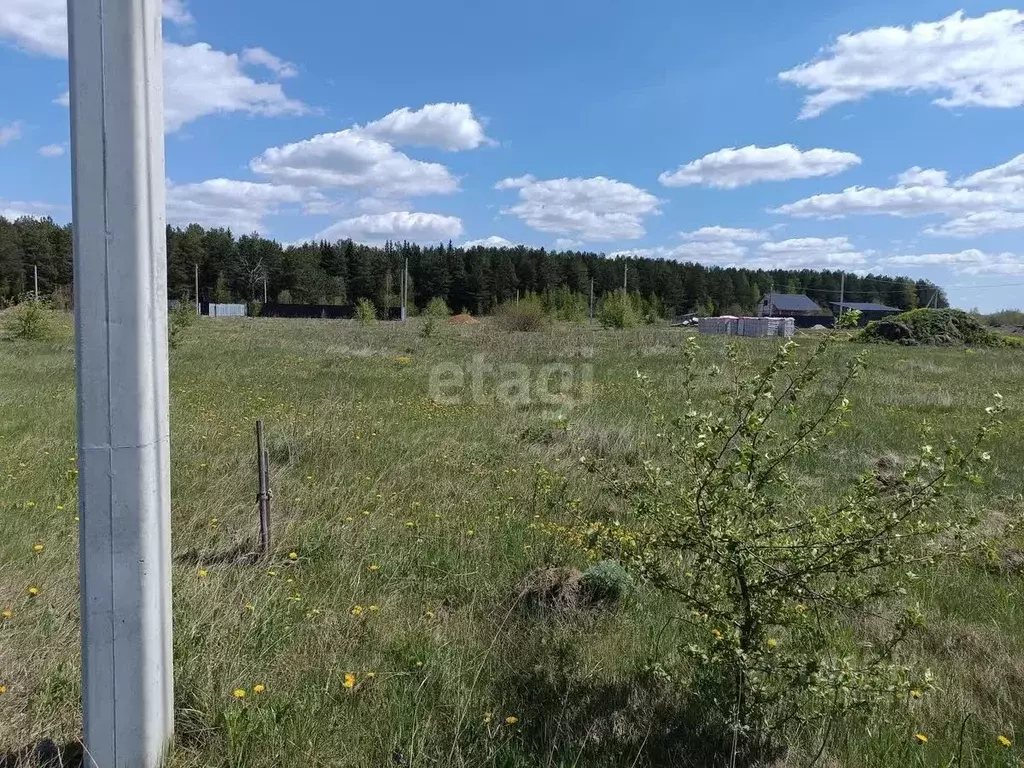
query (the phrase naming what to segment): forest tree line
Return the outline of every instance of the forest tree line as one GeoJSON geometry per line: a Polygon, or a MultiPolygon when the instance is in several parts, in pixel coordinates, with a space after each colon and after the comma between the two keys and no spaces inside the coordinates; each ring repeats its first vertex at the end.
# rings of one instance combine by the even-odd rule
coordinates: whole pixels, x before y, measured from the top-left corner
{"type": "MultiPolygon", "coordinates": [[[[459,248],[450,243],[427,247],[405,242],[371,246],[348,241],[307,243],[288,247],[255,234],[236,237],[227,228],[167,227],[168,298],[194,301],[197,267],[201,302],[269,302],[349,305],[366,298],[382,310],[400,305],[401,275],[408,260],[410,304],[423,309],[433,297],[442,297],[451,308],[483,315],[519,294],[567,291],[588,296],[592,287],[597,298],[623,289],[624,279],[630,293],[638,293],[662,308],[667,317],[695,311],[704,314],[750,314],[766,292],[805,293],[826,309],[829,301],[839,301],[842,273],[837,271],[727,268],[649,258],[611,258],[592,252],[555,252],[534,248],[459,248]]],[[[72,225],[60,225],[49,219],[22,218],[12,222],[0,217],[0,307],[17,301],[34,289],[34,269],[38,269],[39,294],[70,301],[72,280],[72,225]]],[[[942,290],[928,281],[878,275],[845,274],[846,301],[877,302],[904,309],[928,305],[949,306],[942,290]]]]}

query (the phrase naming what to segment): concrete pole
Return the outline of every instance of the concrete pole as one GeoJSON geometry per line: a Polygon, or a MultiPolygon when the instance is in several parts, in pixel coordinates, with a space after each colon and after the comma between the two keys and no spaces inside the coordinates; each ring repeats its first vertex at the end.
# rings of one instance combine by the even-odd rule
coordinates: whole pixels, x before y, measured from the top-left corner
{"type": "Polygon", "coordinates": [[[590,306],[589,319],[592,324],[594,317],[594,280],[595,279],[591,278],[590,283],[590,306]]]}
{"type": "Polygon", "coordinates": [[[84,745],[89,768],[155,768],[161,764],[173,730],[167,319],[163,89],[160,0],[68,0],[77,380],[84,745]]]}
{"type": "Polygon", "coordinates": [[[199,271],[198,264],[195,264],[195,297],[196,311],[197,315],[201,315],[201,309],[199,285],[199,271]]]}
{"type": "Polygon", "coordinates": [[[628,261],[624,259],[624,278],[623,287],[624,295],[628,293],[628,261]]]}
{"type": "Polygon", "coordinates": [[[36,264],[34,267],[34,298],[35,302],[39,302],[39,295],[38,272],[38,267],[36,264]]]}

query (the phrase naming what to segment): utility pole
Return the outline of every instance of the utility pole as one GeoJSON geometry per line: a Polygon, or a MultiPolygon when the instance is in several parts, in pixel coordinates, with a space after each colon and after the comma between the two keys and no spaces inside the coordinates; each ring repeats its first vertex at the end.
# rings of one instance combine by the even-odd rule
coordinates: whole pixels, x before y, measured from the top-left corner
{"type": "Polygon", "coordinates": [[[268,302],[268,279],[266,271],[264,271],[263,278],[263,302],[265,306],[268,302]]]}
{"type": "Polygon", "coordinates": [[[841,273],[841,281],[840,298],[839,313],[838,318],[841,322],[843,314],[845,299],[845,271],[841,273]]]}
{"type": "Polygon", "coordinates": [[[594,280],[595,279],[591,278],[590,283],[590,310],[589,314],[590,322],[593,323],[594,317],[594,280]]]}
{"type": "Polygon", "coordinates": [[[623,291],[624,295],[628,293],[628,260],[624,259],[624,272],[623,291]]]}
{"type": "Polygon", "coordinates": [[[197,262],[194,266],[195,294],[196,314],[201,316],[201,308],[199,288],[199,268],[197,262]]]}
{"type": "Polygon", "coordinates": [[[39,302],[39,295],[38,272],[38,267],[36,264],[34,267],[34,298],[35,302],[39,302]]]}
{"type": "Polygon", "coordinates": [[[67,0],[68,13],[77,386],[83,719],[85,765],[91,768],[156,768],[161,764],[173,733],[170,516],[165,183],[161,0],[67,0]]]}
{"type": "Polygon", "coordinates": [[[404,263],[402,297],[402,309],[401,316],[403,321],[406,321],[408,317],[408,312],[407,308],[408,302],[408,258],[406,258],[404,263]]]}

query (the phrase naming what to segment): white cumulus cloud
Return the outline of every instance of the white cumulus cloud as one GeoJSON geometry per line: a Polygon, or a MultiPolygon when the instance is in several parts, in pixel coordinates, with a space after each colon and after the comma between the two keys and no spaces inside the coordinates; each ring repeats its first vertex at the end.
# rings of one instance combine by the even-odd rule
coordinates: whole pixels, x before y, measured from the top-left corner
{"type": "Polygon", "coordinates": [[[924,229],[924,233],[929,235],[959,238],[970,238],[997,232],[1024,229],[1024,211],[1016,212],[998,210],[975,213],[952,219],[942,224],[924,229]]]}
{"type": "Polygon", "coordinates": [[[264,67],[272,72],[280,78],[289,78],[297,76],[298,72],[296,65],[283,60],[261,47],[243,49],[241,59],[247,64],[264,67]]]}
{"type": "Polygon", "coordinates": [[[14,220],[25,217],[32,218],[45,218],[51,216],[62,209],[63,207],[41,202],[7,201],[0,198],[0,216],[9,220],[14,220]]]}
{"type": "Polygon", "coordinates": [[[1001,191],[1024,191],[1024,154],[1020,154],[1007,162],[993,168],[980,171],[956,182],[957,187],[969,187],[1001,191]]]}
{"type": "Polygon", "coordinates": [[[366,214],[337,222],[315,235],[312,240],[330,240],[349,239],[370,244],[394,240],[428,243],[460,237],[464,229],[460,218],[439,214],[402,211],[379,214],[366,214]]]}
{"type": "Polygon", "coordinates": [[[804,151],[791,144],[763,148],[753,145],[741,148],[724,148],[681,166],[674,171],[661,173],[658,180],[665,186],[676,187],[700,185],[724,189],[733,189],[764,181],[780,181],[836,175],[862,162],[856,154],[824,148],[817,148],[804,151]]]}
{"type": "Polygon", "coordinates": [[[499,236],[490,236],[486,238],[473,240],[463,243],[461,247],[468,249],[476,247],[495,248],[513,248],[518,244],[499,236]]]}
{"type": "Polygon", "coordinates": [[[384,117],[357,130],[367,135],[398,146],[431,146],[450,151],[471,150],[487,143],[493,143],[486,135],[482,124],[475,116],[470,105],[463,103],[433,103],[416,110],[405,107],[395,110],[384,117]]]}
{"type": "Polygon", "coordinates": [[[19,121],[7,124],[0,124],[0,148],[21,138],[22,134],[22,123],[19,121]]]}
{"type": "Polygon", "coordinates": [[[883,27],[842,35],[815,60],[781,73],[779,79],[811,91],[804,104],[800,118],[813,118],[840,104],[858,101],[878,92],[920,92],[937,95],[933,103],[943,107],[978,107],[1009,108],[1024,105],[1024,14],[1017,10],[1000,10],[972,19],[961,11],[939,21],[918,23],[908,27],[883,27]]]}
{"type": "Polygon", "coordinates": [[[306,140],[269,149],[251,162],[250,167],[256,173],[268,176],[276,182],[322,188],[357,188],[370,191],[376,196],[384,198],[393,197],[451,193],[458,190],[458,182],[445,166],[412,159],[385,142],[370,138],[352,128],[337,132],[318,135],[306,140]]]}
{"type": "Polygon", "coordinates": [[[948,175],[946,171],[931,169],[923,169],[919,166],[915,166],[900,174],[897,181],[898,186],[909,186],[942,187],[947,186],[948,182],[948,175]]]}
{"type": "Polygon", "coordinates": [[[51,158],[63,156],[66,152],[66,147],[62,144],[51,144],[40,147],[38,151],[39,154],[44,157],[51,158]]]}
{"type": "Polygon", "coordinates": [[[759,249],[760,257],[752,262],[750,266],[759,266],[790,269],[799,268],[853,267],[865,264],[872,252],[859,250],[845,237],[819,238],[810,237],[763,243],[759,249]]]}
{"type": "Polygon", "coordinates": [[[167,183],[167,218],[169,223],[179,225],[198,223],[210,227],[227,227],[240,234],[264,230],[264,217],[305,202],[314,193],[291,186],[217,178],[195,183],[180,184],[167,183]]]}
{"type": "Polygon", "coordinates": [[[520,201],[502,212],[519,218],[532,228],[539,231],[572,237],[585,242],[601,242],[642,237],[645,233],[643,218],[658,212],[661,201],[650,193],[631,184],[604,177],[542,180],[527,175],[522,177],[504,179],[496,184],[496,189],[505,190],[518,189],[520,201]]]}
{"type": "Polygon", "coordinates": [[[943,267],[951,269],[958,274],[975,276],[980,275],[1003,275],[1020,276],[1024,275],[1024,256],[1007,252],[1001,253],[987,253],[977,249],[967,249],[959,252],[899,255],[886,258],[884,262],[889,265],[903,267],[943,267]]]}
{"type": "Polygon", "coordinates": [[[680,237],[685,240],[696,241],[723,241],[754,242],[767,240],[768,236],[766,232],[758,230],[717,226],[709,226],[700,228],[694,231],[680,233],[680,237]]]}

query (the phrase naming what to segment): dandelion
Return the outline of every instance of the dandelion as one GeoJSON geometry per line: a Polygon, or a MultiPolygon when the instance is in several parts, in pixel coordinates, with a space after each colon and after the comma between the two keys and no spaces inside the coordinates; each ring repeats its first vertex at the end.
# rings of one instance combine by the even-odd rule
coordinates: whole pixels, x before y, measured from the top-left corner
{"type": "Polygon", "coordinates": [[[352,522],[354,521],[354,517],[352,516],[346,516],[345,521],[348,522],[352,522]]]}
{"type": "Polygon", "coordinates": [[[417,524],[413,521],[407,521],[405,525],[406,525],[407,528],[414,528],[417,524]]]}
{"type": "Polygon", "coordinates": [[[59,504],[55,506],[58,511],[62,511],[65,509],[64,505],[60,504],[59,504]]]}
{"type": "Polygon", "coordinates": [[[371,671],[366,672],[366,676],[368,679],[372,679],[376,677],[376,672],[371,670],[371,671]]]}
{"type": "Polygon", "coordinates": [[[247,602],[244,606],[246,610],[251,612],[255,610],[255,606],[252,602],[247,602]]]}
{"type": "Polygon", "coordinates": [[[351,615],[358,617],[358,616],[362,615],[363,611],[363,607],[360,605],[355,605],[351,610],[351,615]]]}
{"type": "Polygon", "coordinates": [[[28,595],[33,598],[40,596],[40,588],[34,585],[30,585],[27,590],[28,595]]]}
{"type": "Polygon", "coordinates": [[[475,534],[475,530],[471,529],[466,532],[467,537],[473,537],[475,534]]]}
{"type": "Polygon", "coordinates": [[[417,661],[414,665],[418,668],[422,668],[423,666],[423,662],[421,661],[417,661]]]}
{"type": "Polygon", "coordinates": [[[260,683],[253,686],[253,693],[258,695],[264,693],[266,689],[264,685],[260,683]]]}
{"type": "Polygon", "coordinates": [[[33,547],[33,551],[38,554],[38,553],[42,553],[44,550],[44,545],[41,543],[36,543],[33,547]]]}
{"type": "Polygon", "coordinates": [[[360,513],[364,516],[369,516],[370,514],[371,513],[367,510],[364,510],[360,513]]]}
{"type": "Polygon", "coordinates": [[[379,571],[380,567],[378,564],[372,564],[368,566],[368,570],[372,572],[376,572],[379,571]]]}
{"type": "Polygon", "coordinates": [[[518,722],[518,718],[515,716],[510,716],[506,717],[505,721],[507,725],[514,725],[518,722]]]}
{"type": "Polygon", "coordinates": [[[374,613],[378,612],[379,610],[379,606],[375,605],[370,605],[368,608],[369,612],[374,613]]]}
{"type": "Polygon", "coordinates": [[[723,636],[720,630],[716,629],[712,629],[711,632],[712,634],[715,638],[720,640],[723,636]]]}
{"type": "Polygon", "coordinates": [[[0,611],[0,619],[6,621],[14,619],[14,612],[10,609],[5,609],[2,611],[0,611]]]}
{"type": "Polygon", "coordinates": [[[237,688],[233,690],[232,694],[235,699],[244,699],[246,695],[246,690],[241,688],[237,688]]]}
{"type": "Polygon", "coordinates": [[[915,699],[919,699],[922,698],[922,691],[918,690],[915,689],[910,692],[910,696],[915,699]]]}
{"type": "Polygon", "coordinates": [[[769,649],[773,649],[777,647],[778,643],[778,641],[774,638],[769,638],[767,641],[767,645],[769,649]]]}
{"type": "Polygon", "coordinates": [[[7,686],[4,684],[0,684],[0,695],[5,694],[7,690],[7,686]]]}
{"type": "Polygon", "coordinates": [[[291,561],[297,561],[298,557],[298,553],[293,551],[288,554],[288,559],[291,561]]]}
{"type": "Polygon", "coordinates": [[[1012,742],[1009,738],[1004,735],[999,735],[997,740],[1002,747],[1008,748],[1012,746],[1012,742]]]}
{"type": "Polygon", "coordinates": [[[493,713],[488,711],[484,713],[483,721],[485,725],[490,725],[493,720],[493,713]]]}
{"type": "Polygon", "coordinates": [[[267,572],[267,575],[272,577],[277,576],[277,571],[273,569],[269,569],[267,572]]]}
{"type": "Polygon", "coordinates": [[[347,689],[353,689],[356,684],[356,676],[351,673],[346,673],[344,679],[344,687],[347,689]]]}
{"type": "Polygon", "coordinates": [[[199,569],[198,572],[198,577],[201,578],[206,578],[209,572],[205,569],[199,569]]]}
{"type": "Polygon", "coordinates": [[[928,738],[925,734],[921,733],[915,733],[914,738],[918,744],[924,745],[924,744],[928,743],[928,738]]]}

